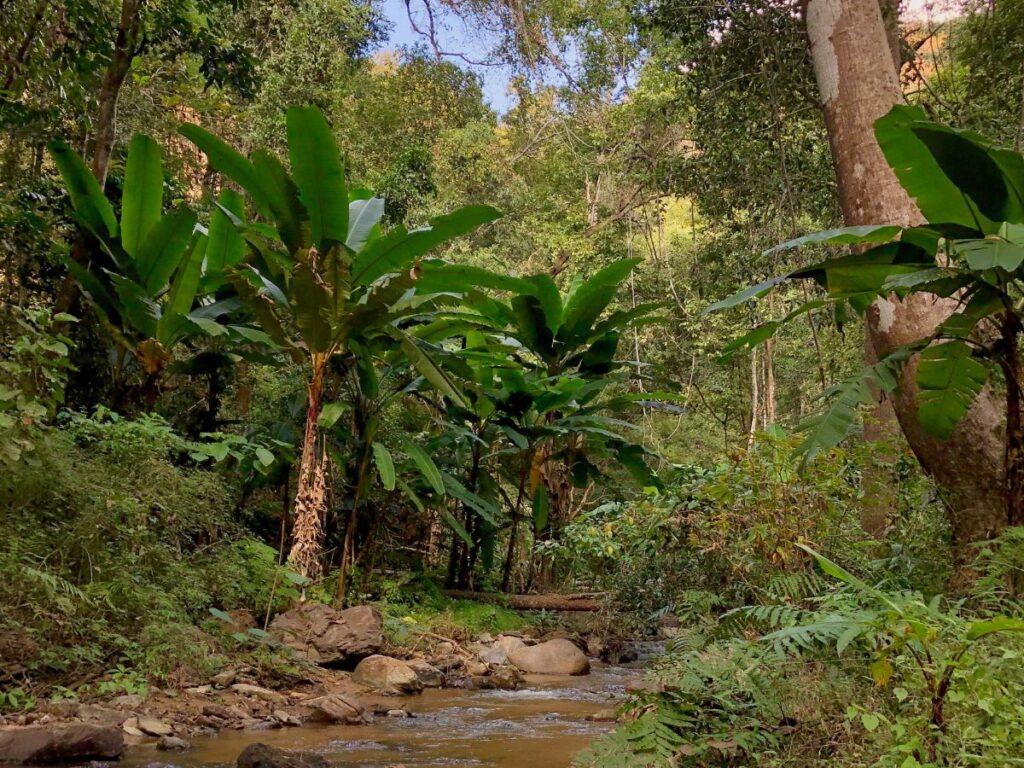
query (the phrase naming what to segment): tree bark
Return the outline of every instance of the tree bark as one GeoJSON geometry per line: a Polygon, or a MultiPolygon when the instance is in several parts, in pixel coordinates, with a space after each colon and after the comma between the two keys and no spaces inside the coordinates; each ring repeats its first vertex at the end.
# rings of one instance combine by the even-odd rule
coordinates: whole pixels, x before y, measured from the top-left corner
{"type": "MultiPolygon", "coordinates": [[[[842,209],[846,225],[893,223],[911,226],[922,222],[922,216],[887,164],[874,136],[874,122],[903,100],[890,43],[878,0],[807,0],[806,17],[808,39],[830,142],[842,209]]],[[[991,489],[1003,487],[1004,434],[1001,404],[989,389],[983,391],[950,440],[941,442],[924,431],[916,417],[916,358],[906,365],[893,404],[901,429],[922,466],[946,492],[951,509],[950,521],[961,555],[966,555],[963,544],[993,536],[1006,524],[1006,498],[991,489]]],[[[877,300],[867,314],[867,332],[874,353],[883,357],[897,346],[929,336],[941,321],[955,311],[955,302],[917,294],[902,302],[893,297],[877,300]]]]}
{"type": "Polygon", "coordinates": [[[295,502],[293,541],[288,560],[299,574],[308,578],[315,578],[320,575],[324,533],[323,522],[327,507],[326,488],[326,456],[319,440],[318,420],[321,410],[327,360],[324,355],[314,355],[310,380],[307,386],[308,406],[295,502]]]}
{"type": "Polygon", "coordinates": [[[122,86],[129,71],[136,52],[141,26],[141,10],[142,0],[122,0],[120,17],[112,54],[100,87],[96,120],[89,148],[92,158],[91,169],[103,188],[114,143],[117,105],[122,86]]]}

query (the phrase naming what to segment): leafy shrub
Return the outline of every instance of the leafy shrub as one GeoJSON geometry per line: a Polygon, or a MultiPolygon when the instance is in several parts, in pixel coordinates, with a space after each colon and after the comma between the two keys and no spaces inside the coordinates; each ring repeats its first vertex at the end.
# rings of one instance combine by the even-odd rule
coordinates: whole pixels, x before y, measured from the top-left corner
{"type": "Polygon", "coordinates": [[[157,416],[128,421],[105,413],[94,419],[72,414],[63,419],[64,429],[50,430],[38,440],[35,464],[22,463],[0,479],[0,606],[0,654],[12,685],[30,695],[48,691],[50,684],[74,669],[74,680],[114,681],[119,667],[146,678],[163,679],[181,669],[208,670],[218,663],[229,640],[209,614],[210,607],[247,608],[262,617],[269,607],[280,608],[296,594],[272,548],[249,538],[233,519],[233,495],[221,474],[174,464],[186,442],[157,416]]]}

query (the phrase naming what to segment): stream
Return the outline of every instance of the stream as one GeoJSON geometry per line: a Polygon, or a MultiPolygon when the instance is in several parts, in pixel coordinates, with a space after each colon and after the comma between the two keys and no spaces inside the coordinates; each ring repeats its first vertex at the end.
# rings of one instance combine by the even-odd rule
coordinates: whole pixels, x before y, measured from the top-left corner
{"type": "Polygon", "coordinates": [[[622,699],[627,682],[639,677],[653,649],[642,647],[639,661],[619,667],[594,662],[590,675],[576,677],[529,675],[517,691],[445,689],[428,689],[418,696],[397,698],[394,703],[414,716],[405,718],[379,716],[363,726],[329,725],[271,730],[223,731],[220,735],[194,739],[192,750],[179,754],[160,752],[149,746],[131,748],[118,764],[130,768],[165,766],[195,767],[233,765],[240,752],[250,743],[263,742],[276,747],[318,752],[339,768],[429,768],[569,768],[575,755],[615,724],[588,721],[586,716],[615,708],[622,699]]]}

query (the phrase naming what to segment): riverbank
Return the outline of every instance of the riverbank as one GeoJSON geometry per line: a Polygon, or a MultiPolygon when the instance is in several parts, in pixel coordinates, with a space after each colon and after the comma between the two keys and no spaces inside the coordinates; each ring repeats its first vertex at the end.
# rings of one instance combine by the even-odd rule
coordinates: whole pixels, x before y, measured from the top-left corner
{"type": "MultiPolygon", "coordinates": [[[[342,611],[307,602],[276,616],[266,631],[244,626],[251,618],[236,614],[225,617],[239,633],[256,632],[274,652],[261,663],[228,664],[207,679],[184,679],[179,685],[149,688],[144,696],[137,693],[46,701],[30,712],[5,717],[0,725],[0,739],[14,759],[77,762],[141,748],[185,753],[225,734],[264,734],[278,730],[292,732],[302,725],[319,731],[329,727],[366,728],[383,718],[388,723],[438,709],[448,696],[513,696],[523,685],[557,687],[559,678],[571,680],[588,675],[592,665],[628,660],[631,654],[618,640],[594,631],[582,632],[571,629],[571,622],[547,631],[528,625],[518,632],[441,635],[435,632],[420,632],[406,645],[395,644],[384,630],[384,617],[374,606],[360,606],[342,611]]],[[[580,715],[593,715],[591,696],[580,715]]],[[[614,719],[605,712],[600,719],[614,719]]]]}

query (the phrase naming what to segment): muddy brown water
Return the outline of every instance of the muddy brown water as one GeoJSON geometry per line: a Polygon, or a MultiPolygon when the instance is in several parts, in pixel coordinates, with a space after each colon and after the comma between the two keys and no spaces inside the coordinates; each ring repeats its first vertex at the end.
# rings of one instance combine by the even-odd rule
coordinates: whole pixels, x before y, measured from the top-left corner
{"type": "Polygon", "coordinates": [[[118,765],[133,768],[168,766],[192,767],[231,765],[249,743],[260,742],[283,748],[315,751],[340,768],[383,768],[396,765],[414,768],[568,768],[576,754],[613,726],[608,723],[587,722],[586,716],[618,706],[627,682],[640,676],[642,663],[624,666],[594,665],[590,676],[530,676],[518,691],[429,689],[419,696],[395,698],[395,707],[403,707],[415,716],[406,718],[376,716],[370,725],[356,726],[331,725],[271,730],[225,731],[216,736],[193,739],[193,749],[180,755],[157,751],[151,746],[131,748],[118,765]]]}

